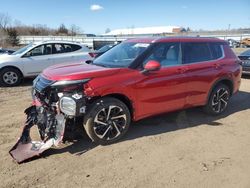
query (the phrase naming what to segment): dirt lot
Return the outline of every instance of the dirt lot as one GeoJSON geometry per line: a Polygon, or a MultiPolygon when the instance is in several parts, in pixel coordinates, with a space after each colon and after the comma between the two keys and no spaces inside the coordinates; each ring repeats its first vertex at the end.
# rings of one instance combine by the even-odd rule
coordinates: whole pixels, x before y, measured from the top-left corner
{"type": "Polygon", "coordinates": [[[45,152],[41,158],[19,165],[13,162],[7,152],[15,142],[19,135],[22,124],[25,118],[23,111],[30,103],[30,80],[20,87],[12,88],[0,88],[0,187],[116,187],[234,187],[250,187],[250,76],[242,79],[241,90],[232,100],[227,112],[223,115],[218,117],[209,117],[198,108],[163,115],[141,121],[133,124],[125,138],[118,143],[107,146],[94,146],[86,136],[74,143],[63,144],[60,148],[56,148],[45,152]]]}

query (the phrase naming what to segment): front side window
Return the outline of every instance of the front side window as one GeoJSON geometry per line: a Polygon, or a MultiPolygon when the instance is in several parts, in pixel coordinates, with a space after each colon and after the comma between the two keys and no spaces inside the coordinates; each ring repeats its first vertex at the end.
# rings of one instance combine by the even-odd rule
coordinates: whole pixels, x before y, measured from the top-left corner
{"type": "Polygon", "coordinates": [[[191,43],[184,43],[182,44],[183,58],[183,63],[186,64],[197,62],[207,61],[212,60],[212,55],[211,55],[209,47],[207,43],[193,42],[194,43],[190,42],[191,43]]]}
{"type": "Polygon", "coordinates": [[[127,67],[141,54],[148,48],[150,44],[148,43],[127,42],[126,42],[122,43],[109,50],[101,56],[100,56],[93,61],[93,64],[100,65],[98,66],[117,67],[127,67]]]}
{"type": "Polygon", "coordinates": [[[27,53],[29,53],[29,56],[40,56],[44,54],[44,45],[41,45],[36,47],[27,53]]]}
{"type": "Polygon", "coordinates": [[[159,43],[153,50],[143,63],[145,65],[148,61],[153,60],[158,61],[161,65],[163,67],[172,66],[181,64],[180,53],[180,43],[159,43]]]}

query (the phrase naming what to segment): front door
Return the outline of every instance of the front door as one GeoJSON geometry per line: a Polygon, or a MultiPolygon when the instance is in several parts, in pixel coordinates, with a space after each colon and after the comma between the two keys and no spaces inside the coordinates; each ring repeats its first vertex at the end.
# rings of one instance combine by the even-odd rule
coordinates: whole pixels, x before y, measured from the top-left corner
{"type": "Polygon", "coordinates": [[[147,57],[143,64],[146,64],[148,61],[153,60],[157,61],[161,64],[161,68],[159,71],[151,72],[147,74],[141,74],[140,78],[136,86],[137,93],[137,97],[140,105],[137,107],[139,116],[145,117],[164,112],[172,111],[183,108],[185,104],[186,92],[186,80],[185,78],[188,65],[183,65],[182,63],[180,43],[161,43],[156,46],[153,50],[151,54],[147,57]]]}

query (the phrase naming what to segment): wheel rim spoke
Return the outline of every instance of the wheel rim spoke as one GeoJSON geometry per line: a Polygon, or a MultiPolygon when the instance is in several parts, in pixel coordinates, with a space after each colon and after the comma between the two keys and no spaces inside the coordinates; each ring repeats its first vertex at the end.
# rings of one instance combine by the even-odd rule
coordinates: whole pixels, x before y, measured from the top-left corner
{"type": "Polygon", "coordinates": [[[115,122],[113,122],[113,124],[117,132],[117,135],[118,137],[121,133],[115,122]]]}
{"type": "Polygon", "coordinates": [[[104,138],[105,136],[111,128],[111,126],[109,126],[100,138],[104,138]]]}
{"type": "Polygon", "coordinates": [[[126,119],[126,115],[124,113],[123,115],[115,116],[116,117],[111,117],[112,121],[113,120],[121,118],[126,119]]]}

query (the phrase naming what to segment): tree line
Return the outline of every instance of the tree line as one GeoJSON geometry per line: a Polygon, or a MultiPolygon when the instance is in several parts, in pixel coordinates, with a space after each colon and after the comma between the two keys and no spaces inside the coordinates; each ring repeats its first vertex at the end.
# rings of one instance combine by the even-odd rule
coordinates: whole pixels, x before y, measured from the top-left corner
{"type": "Polygon", "coordinates": [[[55,29],[50,28],[45,25],[39,24],[35,24],[31,26],[22,24],[20,21],[14,20],[7,14],[5,13],[0,13],[0,47],[3,46],[17,46],[19,45],[19,41],[18,36],[21,35],[34,35],[39,36],[46,35],[57,35],[74,36],[79,34],[82,32],[79,26],[77,26],[74,24],[67,28],[63,23],[59,25],[59,27],[55,29]]]}

